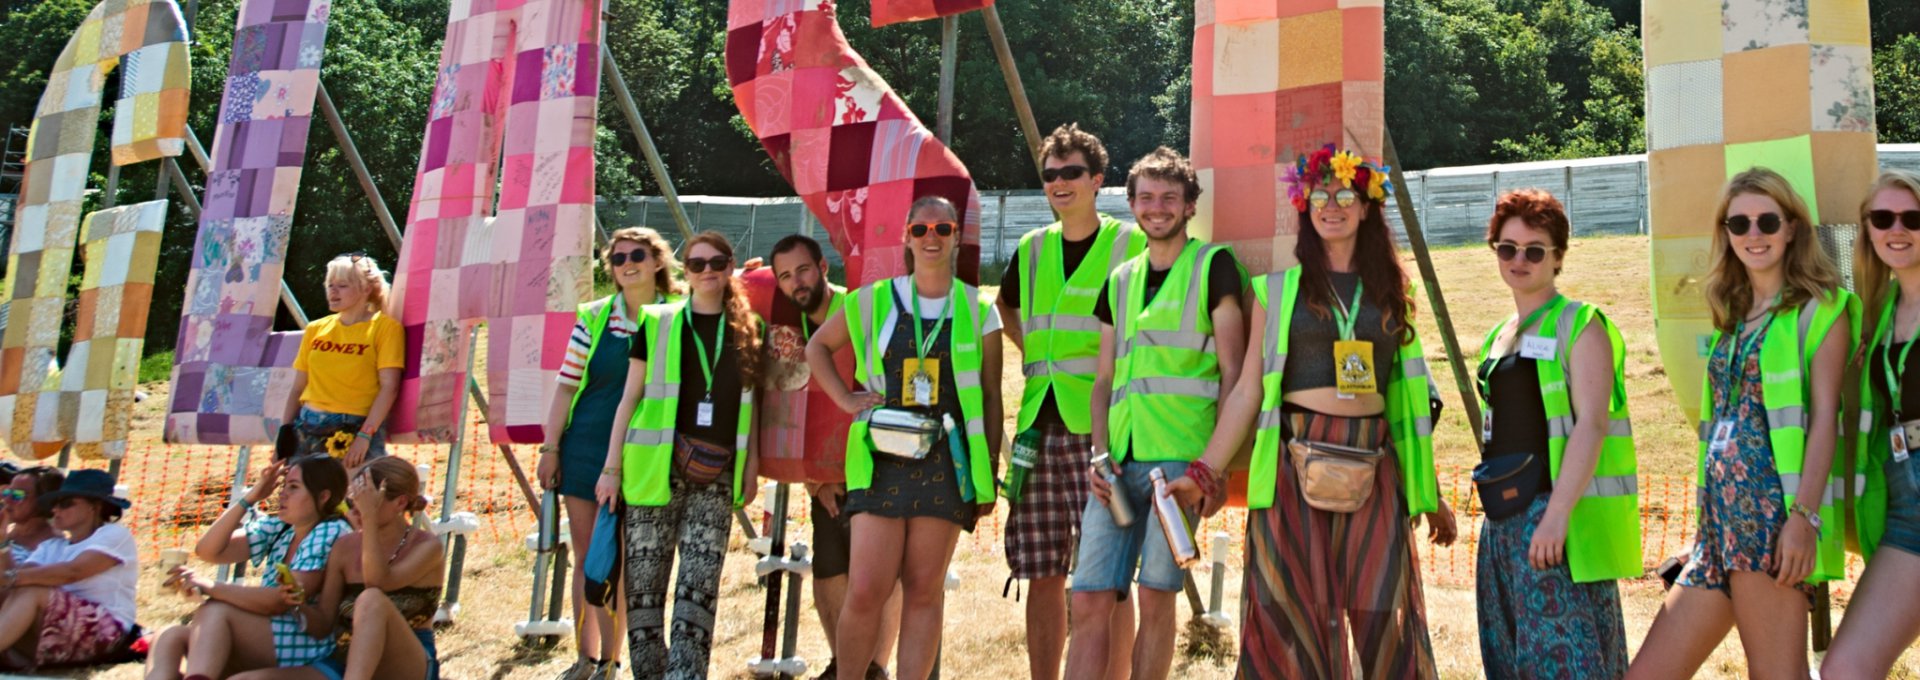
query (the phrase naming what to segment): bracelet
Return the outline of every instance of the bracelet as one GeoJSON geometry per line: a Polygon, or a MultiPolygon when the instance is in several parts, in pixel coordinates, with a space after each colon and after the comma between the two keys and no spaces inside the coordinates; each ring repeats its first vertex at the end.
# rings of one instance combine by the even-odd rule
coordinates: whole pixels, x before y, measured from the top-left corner
{"type": "Polygon", "coordinates": [[[372,439],[373,435],[364,430],[359,430],[361,431],[356,431],[355,435],[357,438],[372,439]]]}
{"type": "Polygon", "coordinates": [[[1209,499],[1215,499],[1225,495],[1225,488],[1218,475],[1208,464],[1201,460],[1196,460],[1190,464],[1184,476],[1194,479],[1195,483],[1209,499]]]}
{"type": "Polygon", "coordinates": [[[608,476],[619,477],[623,471],[618,467],[607,467],[602,470],[602,476],[608,476]]]}

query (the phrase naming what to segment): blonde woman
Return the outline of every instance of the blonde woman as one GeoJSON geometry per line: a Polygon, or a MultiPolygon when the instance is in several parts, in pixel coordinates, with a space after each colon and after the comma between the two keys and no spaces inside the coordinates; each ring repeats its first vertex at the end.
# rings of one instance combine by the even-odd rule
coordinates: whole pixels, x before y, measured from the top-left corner
{"type": "MultiPolygon", "coordinates": [[[[638,329],[636,322],[645,306],[680,299],[682,290],[673,273],[678,266],[666,241],[651,228],[633,227],[613,232],[600,256],[617,290],[613,295],[581,305],[557,379],[558,385],[551,404],[536,476],[544,488],[558,492],[563,498],[573,546],[580,552],[590,545],[596,522],[594,488],[609,446],[615,416],[628,373],[631,339],[638,329]]],[[[574,610],[580,625],[576,628],[578,659],[562,678],[612,677],[617,671],[618,638],[613,633],[611,616],[606,608],[586,606],[585,569],[575,569],[571,586],[574,610]]]]}
{"type": "Polygon", "coordinates": [[[1754,677],[1808,677],[1807,643],[1809,603],[1815,584],[1845,577],[1839,514],[1829,501],[1829,478],[1837,444],[1842,373],[1858,332],[1859,306],[1852,294],[1842,289],[1837,271],[1819,241],[1805,203],[1781,175],[1759,167],[1738,174],[1725,185],[1716,215],[1707,298],[1714,322],[1700,409],[1698,532],[1689,562],[1667,597],[1626,677],[1633,678],[1690,677],[1731,629],[1737,627],[1754,677]]]}
{"type": "Polygon", "coordinates": [[[295,361],[294,403],[289,406],[286,422],[300,437],[298,454],[327,453],[342,458],[346,467],[353,470],[368,458],[386,455],[383,428],[397,395],[405,360],[405,332],[399,321],[384,313],[389,291],[387,276],[372,258],[360,252],[336,256],[326,267],[327,304],[333,314],[307,324],[295,361]]]}
{"type": "Polygon", "coordinates": [[[1862,368],[1862,420],[1856,473],[1868,478],[1854,505],[1861,548],[1870,558],[1833,643],[1821,665],[1821,677],[1831,680],[1887,677],[1898,658],[1920,635],[1920,609],[1911,605],[1920,595],[1920,466],[1909,458],[1916,441],[1907,433],[1920,431],[1920,372],[1909,369],[1920,357],[1910,350],[1920,339],[1920,246],[1920,175],[1905,171],[1887,171],[1877,180],[1861,208],[1855,276],[1872,322],[1862,337],[1870,339],[1862,368]]]}

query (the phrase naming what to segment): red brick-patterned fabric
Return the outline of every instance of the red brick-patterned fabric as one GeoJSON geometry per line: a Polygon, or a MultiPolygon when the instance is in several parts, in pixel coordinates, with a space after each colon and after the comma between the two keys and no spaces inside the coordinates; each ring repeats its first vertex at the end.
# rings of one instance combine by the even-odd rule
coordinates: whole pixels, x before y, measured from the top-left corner
{"type": "Polygon", "coordinates": [[[874,0],[871,7],[872,25],[878,27],[898,23],[926,20],[976,10],[993,5],[993,0],[874,0]]]}
{"type": "Polygon", "coordinates": [[[919,195],[943,195],[960,209],[964,227],[957,271],[966,282],[978,283],[979,235],[979,195],[965,167],[849,45],[839,26],[832,1],[732,0],[729,11],[726,68],[737,106],[781,172],[822,225],[845,264],[850,288],[905,273],[903,235],[909,206],[919,195]]]}

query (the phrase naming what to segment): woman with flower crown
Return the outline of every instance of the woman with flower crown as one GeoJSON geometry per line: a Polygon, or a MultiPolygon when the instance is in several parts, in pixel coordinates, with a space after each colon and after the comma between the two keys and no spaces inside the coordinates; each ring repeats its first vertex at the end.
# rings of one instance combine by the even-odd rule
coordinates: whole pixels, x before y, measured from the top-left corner
{"type": "Polygon", "coordinates": [[[1223,406],[1205,456],[1169,486],[1182,503],[1212,514],[1226,501],[1225,469],[1257,420],[1248,490],[1247,564],[1239,678],[1351,678],[1348,636],[1353,635],[1363,677],[1430,678],[1437,674],[1425,618],[1412,534],[1420,518],[1429,520],[1431,541],[1449,545],[1456,535],[1451,511],[1437,493],[1431,436],[1433,417],[1427,368],[1413,324],[1409,284],[1381,208],[1388,192],[1387,169],[1329,145],[1297,161],[1287,174],[1290,197],[1303,225],[1295,249],[1298,266],[1256,280],[1246,365],[1223,406]]]}

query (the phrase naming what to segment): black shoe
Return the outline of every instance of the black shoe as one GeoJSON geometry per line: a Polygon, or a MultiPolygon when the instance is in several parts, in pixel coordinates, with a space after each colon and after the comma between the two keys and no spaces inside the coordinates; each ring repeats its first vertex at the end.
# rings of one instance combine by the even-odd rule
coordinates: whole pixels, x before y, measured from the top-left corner
{"type": "Polygon", "coordinates": [[[837,659],[831,659],[820,674],[814,680],[837,680],[837,659]]]}

